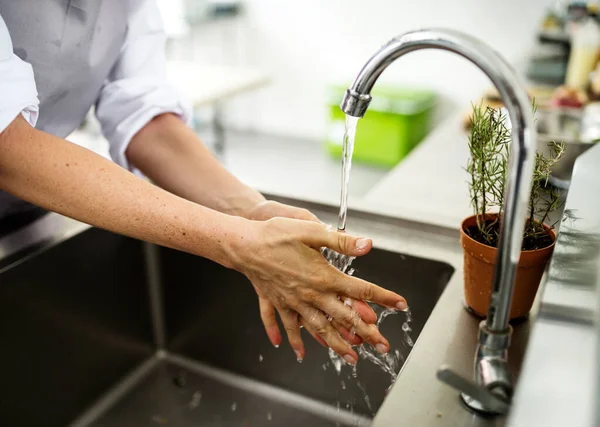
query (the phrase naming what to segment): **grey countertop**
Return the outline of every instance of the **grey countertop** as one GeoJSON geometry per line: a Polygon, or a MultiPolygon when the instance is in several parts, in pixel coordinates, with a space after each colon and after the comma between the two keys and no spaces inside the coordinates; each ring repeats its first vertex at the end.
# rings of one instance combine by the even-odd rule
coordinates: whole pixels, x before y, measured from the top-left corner
{"type": "Polygon", "coordinates": [[[598,404],[597,389],[599,369],[598,358],[600,299],[600,176],[597,169],[600,162],[600,146],[595,146],[578,159],[566,204],[566,213],[548,272],[548,280],[540,295],[541,302],[538,318],[532,331],[520,386],[516,391],[508,425],[514,427],[537,425],[546,427],[598,425],[598,404]]]}

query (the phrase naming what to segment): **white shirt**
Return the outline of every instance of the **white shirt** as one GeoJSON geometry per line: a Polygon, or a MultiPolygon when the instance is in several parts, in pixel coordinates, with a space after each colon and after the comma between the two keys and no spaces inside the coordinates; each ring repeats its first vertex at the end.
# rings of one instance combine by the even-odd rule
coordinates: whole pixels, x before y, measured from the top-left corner
{"type": "MultiPolygon", "coordinates": [[[[110,154],[114,161],[126,168],[131,169],[125,155],[126,149],[132,137],[154,117],[162,113],[171,112],[179,115],[185,120],[189,122],[192,110],[166,82],[165,69],[166,64],[164,50],[165,36],[159,11],[154,0],[117,0],[128,6],[118,6],[106,0],[96,0],[108,6],[122,9],[109,11],[103,14],[100,19],[109,19],[126,10],[127,28],[126,35],[116,62],[111,65],[110,71],[99,92],[96,101],[96,115],[102,126],[103,133],[110,145],[110,154]]],[[[20,114],[33,126],[37,124],[40,103],[32,66],[14,54],[10,34],[0,15],[0,95],[0,133],[20,114]]],[[[51,120],[58,124],[62,121],[68,122],[72,118],[64,115],[73,113],[61,111],[51,111],[51,120]]],[[[65,137],[74,129],[61,129],[58,136],[65,137]]],[[[91,57],[90,64],[96,60],[101,61],[102,52],[98,52],[98,58],[91,57]]],[[[96,51],[90,50],[90,55],[94,55],[96,51]]],[[[36,25],[32,18],[30,25],[36,25]]],[[[105,28],[111,28],[108,22],[105,28]]]]}

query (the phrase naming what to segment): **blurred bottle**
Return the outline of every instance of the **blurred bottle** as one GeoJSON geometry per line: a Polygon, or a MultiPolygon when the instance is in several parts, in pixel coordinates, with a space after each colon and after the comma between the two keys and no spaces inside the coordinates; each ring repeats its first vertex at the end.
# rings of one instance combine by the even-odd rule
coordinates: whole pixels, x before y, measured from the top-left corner
{"type": "Polygon", "coordinates": [[[578,27],[573,36],[566,77],[566,85],[573,89],[585,90],[588,86],[590,79],[590,74],[594,69],[598,61],[600,50],[600,29],[594,18],[588,18],[585,22],[578,27]]]}

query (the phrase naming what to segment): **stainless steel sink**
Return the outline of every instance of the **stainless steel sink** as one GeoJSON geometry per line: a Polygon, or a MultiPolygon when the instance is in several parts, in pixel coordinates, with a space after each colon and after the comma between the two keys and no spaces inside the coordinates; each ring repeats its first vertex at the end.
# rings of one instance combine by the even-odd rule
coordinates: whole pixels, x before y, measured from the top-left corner
{"type": "MultiPolygon", "coordinates": [[[[154,247],[91,227],[51,248],[22,255],[26,261],[0,265],[0,363],[4,368],[0,398],[0,425],[21,426],[74,426],[117,427],[169,425],[183,426],[236,426],[277,425],[298,426],[367,425],[383,403],[391,378],[368,361],[360,360],[355,379],[347,366],[339,375],[331,364],[327,352],[306,334],[307,356],[300,365],[286,343],[276,350],[269,344],[261,324],[254,290],[243,276],[204,259],[168,249],[154,247]]],[[[412,310],[411,339],[415,342],[455,270],[449,263],[412,255],[420,251],[397,252],[383,249],[403,234],[418,242],[423,233],[412,224],[367,215],[353,220],[369,229],[362,233],[380,237],[381,246],[354,263],[356,275],[405,295],[412,310]]],[[[403,313],[386,318],[381,328],[404,361],[411,351],[401,327],[407,316],[403,313]]],[[[332,212],[325,208],[318,214],[327,221],[332,212]]],[[[432,233],[453,234],[439,230],[425,230],[430,238],[432,233]]],[[[440,235],[442,247],[449,237],[440,235]]]]}

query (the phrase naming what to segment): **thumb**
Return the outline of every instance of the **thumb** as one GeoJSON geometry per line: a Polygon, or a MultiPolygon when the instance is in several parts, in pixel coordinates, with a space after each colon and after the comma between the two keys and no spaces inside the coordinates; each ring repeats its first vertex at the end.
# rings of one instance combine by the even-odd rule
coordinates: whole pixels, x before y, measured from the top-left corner
{"type": "Polygon", "coordinates": [[[351,256],[359,256],[367,254],[372,249],[372,240],[369,238],[359,237],[353,236],[341,231],[328,231],[329,237],[327,247],[334,250],[339,253],[351,256]]]}

